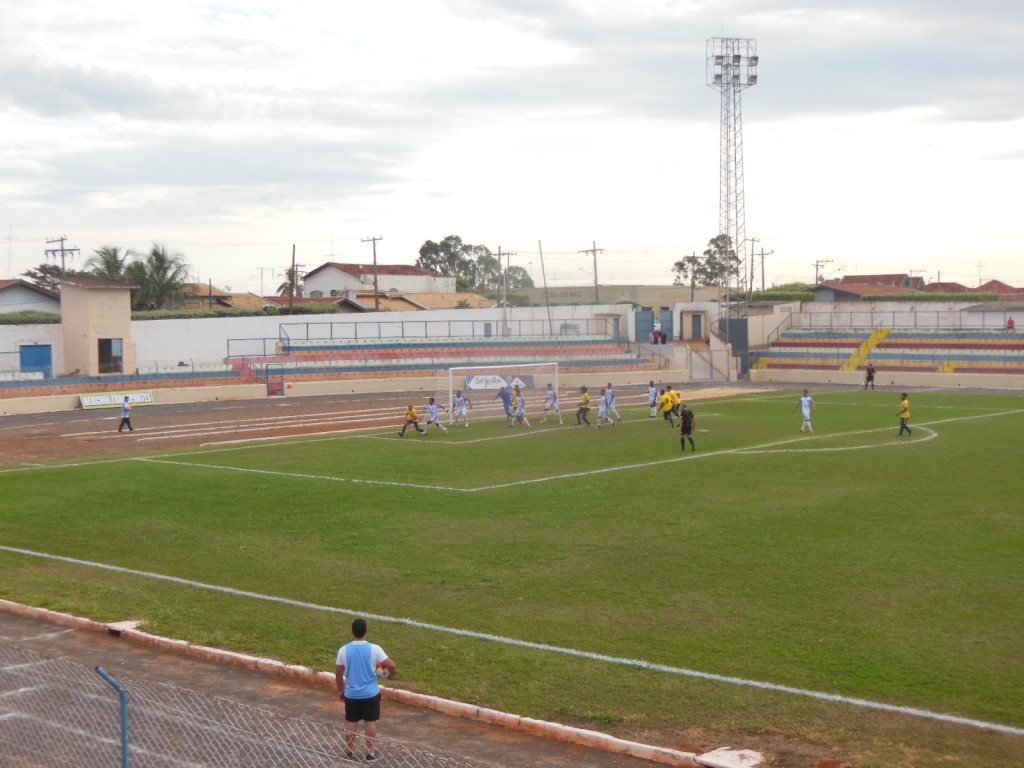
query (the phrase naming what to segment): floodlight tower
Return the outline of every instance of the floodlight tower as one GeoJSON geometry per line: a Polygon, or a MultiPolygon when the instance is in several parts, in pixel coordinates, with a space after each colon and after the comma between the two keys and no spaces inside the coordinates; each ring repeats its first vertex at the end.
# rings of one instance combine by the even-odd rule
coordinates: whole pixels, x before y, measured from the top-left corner
{"type": "Polygon", "coordinates": [[[752,39],[712,38],[707,41],[706,77],[708,85],[721,93],[720,124],[720,233],[730,236],[732,247],[741,260],[741,275],[739,288],[746,294],[750,273],[746,249],[742,125],[741,91],[758,83],[757,67],[759,60],[756,51],[756,41],[752,39]]]}

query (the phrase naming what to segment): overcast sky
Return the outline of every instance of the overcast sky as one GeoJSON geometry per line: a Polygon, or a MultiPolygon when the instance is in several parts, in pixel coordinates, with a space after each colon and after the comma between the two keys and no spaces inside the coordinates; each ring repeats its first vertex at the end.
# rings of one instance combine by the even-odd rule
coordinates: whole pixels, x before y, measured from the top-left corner
{"type": "Polygon", "coordinates": [[[766,284],[813,280],[818,260],[825,275],[904,271],[972,286],[993,277],[1024,286],[1024,3],[1016,0],[458,0],[146,2],[34,0],[5,6],[0,47],[0,277],[14,277],[45,260],[46,240],[64,235],[82,252],[74,267],[104,244],[146,251],[154,240],[185,256],[201,282],[272,294],[296,246],[297,262],[310,269],[328,261],[371,262],[375,235],[379,262],[412,264],[423,242],[458,234],[464,241],[506,251],[541,284],[540,242],[548,284],[593,283],[593,258],[581,252],[596,243],[601,284],[669,283],[674,261],[705,248],[718,231],[720,95],[706,85],[707,39],[719,36],[756,39],[760,82],[742,94],[747,233],[765,253],[766,284]]]}

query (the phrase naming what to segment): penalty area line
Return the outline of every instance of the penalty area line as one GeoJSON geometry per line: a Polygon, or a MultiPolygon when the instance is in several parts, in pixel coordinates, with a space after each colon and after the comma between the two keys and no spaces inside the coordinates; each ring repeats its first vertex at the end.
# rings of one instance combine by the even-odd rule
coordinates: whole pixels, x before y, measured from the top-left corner
{"type": "Polygon", "coordinates": [[[163,459],[136,457],[135,461],[150,463],[171,465],[202,469],[209,469],[308,480],[315,480],[366,485],[384,486],[443,491],[466,492],[466,489],[451,487],[399,482],[350,478],[341,477],[248,468],[194,462],[172,461],[163,459]]]}
{"type": "Polygon", "coordinates": [[[894,713],[1024,737],[1024,729],[1011,726],[911,707],[890,704],[761,681],[592,652],[414,620],[296,600],[109,564],[0,545],[0,551],[147,578],[202,590],[322,612],[364,617],[383,622],[510,646],[569,656],[582,659],[780,693],[868,709],[894,713]]]}

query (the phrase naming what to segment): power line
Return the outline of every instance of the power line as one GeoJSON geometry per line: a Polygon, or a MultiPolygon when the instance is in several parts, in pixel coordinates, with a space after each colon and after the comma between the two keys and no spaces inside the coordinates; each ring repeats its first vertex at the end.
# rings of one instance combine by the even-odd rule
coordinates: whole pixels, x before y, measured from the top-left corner
{"type": "Polygon", "coordinates": [[[79,254],[79,248],[65,248],[65,242],[67,238],[66,234],[58,238],[47,240],[47,244],[53,244],[60,243],[60,249],[49,249],[44,252],[47,258],[51,257],[55,258],[58,253],[60,254],[61,266],[61,275],[63,276],[66,271],[66,258],[75,256],[79,254]]]}
{"type": "Polygon", "coordinates": [[[593,255],[593,266],[594,286],[595,294],[594,298],[595,304],[600,303],[598,276],[598,267],[597,256],[599,252],[603,252],[604,249],[596,249],[596,241],[592,241],[592,248],[584,250],[578,251],[578,253],[589,253],[593,255]]]}

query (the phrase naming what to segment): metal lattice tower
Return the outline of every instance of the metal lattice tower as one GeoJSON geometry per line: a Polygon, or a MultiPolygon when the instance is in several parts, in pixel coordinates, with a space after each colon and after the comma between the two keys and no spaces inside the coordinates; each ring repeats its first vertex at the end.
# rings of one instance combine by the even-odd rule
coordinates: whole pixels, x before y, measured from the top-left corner
{"type": "Polygon", "coordinates": [[[751,267],[746,250],[741,91],[758,83],[756,41],[752,39],[712,38],[707,41],[706,77],[708,85],[721,93],[720,139],[721,155],[720,178],[720,234],[727,234],[731,239],[732,247],[741,260],[740,291],[746,293],[751,283],[751,267]]]}

